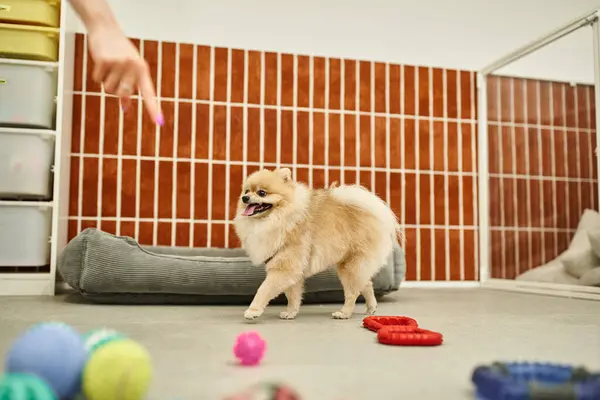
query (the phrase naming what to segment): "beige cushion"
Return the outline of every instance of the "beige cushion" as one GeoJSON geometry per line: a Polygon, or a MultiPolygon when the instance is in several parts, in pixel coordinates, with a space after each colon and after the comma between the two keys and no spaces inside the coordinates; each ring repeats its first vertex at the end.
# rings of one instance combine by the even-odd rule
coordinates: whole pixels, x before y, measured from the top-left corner
{"type": "Polygon", "coordinates": [[[600,228],[597,229],[593,230],[592,230],[588,232],[588,239],[590,243],[591,248],[596,257],[600,258],[600,228]]]}
{"type": "Polygon", "coordinates": [[[516,277],[516,280],[521,281],[526,281],[550,283],[571,284],[575,285],[578,284],[578,280],[567,273],[561,261],[556,259],[546,264],[535,268],[534,268],[516,277]]]}
{"type": "Polygon", "coordinates": [[[583,214],[578,224],[577,230],[567,250],[557,257],[562,261],[565,268],[568,273],[575,278],[579,278],[585,273],[594,267],[600,265],[600,258],[592,251],[592,247],[588,236],[589,232],[599,230],[600,228],[600,213],[594,210],[586,209],[583,214]]]}
{"type": "Polygon", "coordinates": [[[588,232],[600,230],[600,213],[591,209],[586,209],[583,214],[578,224],[577,230],[569,246],[569,248],[547,264],[536,267],[518,276],[515,280],[569,284],[579,284],[578,279],[587,272],[596,266],[600,265],[600,252],[598,256],[592,250],[592,246],[588,236],[588,232]]]}
{"type": "Polygon", "coordinates": [[[561,259],[567,273],[575,278],[579,278],[587,272],[600,265],[600,260],[592,250],[590,245],[580,247],[583,249],[568,251],[561,259]]]}
{"type": "Polygon", "coordinates": [[[599,266],[587,272],[580,278],[578,282],[580,285],[591,286],[596,286],[600,287],[600,266],[599,266]]]}
{"type": "Polygon", "coordinates": [[[583,244],[588,243],[587,232],[591,231],[600,230],[600,213],[597,211],[589,209],[586,209],[583,214],[578,224],[577,229],[570,246],[579,246],[583,244]]]}

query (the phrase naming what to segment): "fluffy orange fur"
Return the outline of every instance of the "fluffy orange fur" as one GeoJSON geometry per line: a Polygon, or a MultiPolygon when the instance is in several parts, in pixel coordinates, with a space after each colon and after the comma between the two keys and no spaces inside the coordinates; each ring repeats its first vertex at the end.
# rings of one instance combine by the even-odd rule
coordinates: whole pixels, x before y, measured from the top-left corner
{"type": "Polygon", "coordinates": [[[244,315],[247,320],[261,316],[269,302],[284,291],[288,301],[287,309],[279,315],[284,319],[294,319],[299,312],[305,279],[329,268],[336,268],[344,290],[344,306],[332,314],[333,318],[346,319],[352,316],[358,296],[362,294],[366,302],[366,310],[370,315],[376,311],[377,304],[371,279],[385,263],[400,232],[396,217],[386,203],[369,191],[359,186],[333,185],[327,189],[312,190],[301,183],[293,181],[290,169],[284,168],[273,171],[261,170],[250,175],[244,182],[235,220],[235,228],[245,250],[255,265],[266,263],[266,278],[259,288],[251,304],[244,315]]]}

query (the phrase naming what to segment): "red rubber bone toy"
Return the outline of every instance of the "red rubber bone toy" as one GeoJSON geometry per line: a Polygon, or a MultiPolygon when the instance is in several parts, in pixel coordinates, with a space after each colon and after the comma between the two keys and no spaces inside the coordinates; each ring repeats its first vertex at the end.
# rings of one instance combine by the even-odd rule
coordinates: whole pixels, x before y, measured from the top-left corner
{"type": "Polygon", "coordinates": [[[379,343],[388,345],[409,346],[434,346],[441,345],[443,341],[443,337],[440,333],[420,328],[416,320],[408,317],[398,316],[370,316],[363,319],[363,327],[375,332],[377,332],[377,336],[379,343]]]}

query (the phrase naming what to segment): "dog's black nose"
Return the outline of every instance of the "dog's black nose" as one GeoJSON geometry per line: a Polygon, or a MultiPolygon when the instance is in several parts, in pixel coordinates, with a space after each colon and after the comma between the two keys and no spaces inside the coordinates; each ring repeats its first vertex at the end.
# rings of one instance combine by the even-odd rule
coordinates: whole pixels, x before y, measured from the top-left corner
{"type": "Polygon", "coordinates": [[[244,196],[242,197],[242,201],[244,204],[248,204],[250,200],[250,197],[248,196],[244,196]]]}

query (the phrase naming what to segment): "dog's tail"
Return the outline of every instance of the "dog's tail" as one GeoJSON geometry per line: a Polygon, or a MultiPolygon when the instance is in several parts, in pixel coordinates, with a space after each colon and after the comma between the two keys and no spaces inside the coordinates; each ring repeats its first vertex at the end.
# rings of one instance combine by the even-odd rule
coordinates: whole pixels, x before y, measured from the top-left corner
{"type": "Polygon", "coordinates": [[[401,248],[405,249],[406,242],[406,238],[405,233],[400,224],[397,217],[391,208],[386,204],[388,203],[385,203],[388,210],[391,215],[391,217],[394,222],[394,231],[392,235],[393,239],[399,244],[401,248]]]}
{"type": "Polygon", "coordinates": [[[396,240],[402,249],[405,250],[406,242],[406,236],[404,231],[398,222],[396,223],[395,238],[396,240]]]}
{"type": "Polygon", "coordinates": [[[374,214],[376,218],[380,220],[384,228],[399,245],[404,249],[406,241],[404,232],[400,225],[397,217],[388,204],[375,194],[363,187],[358,185],[347,185],[337,186],[337,182],[330,186],[333,195],[340,201],[347,204],[362,208],[374,214]]]}

